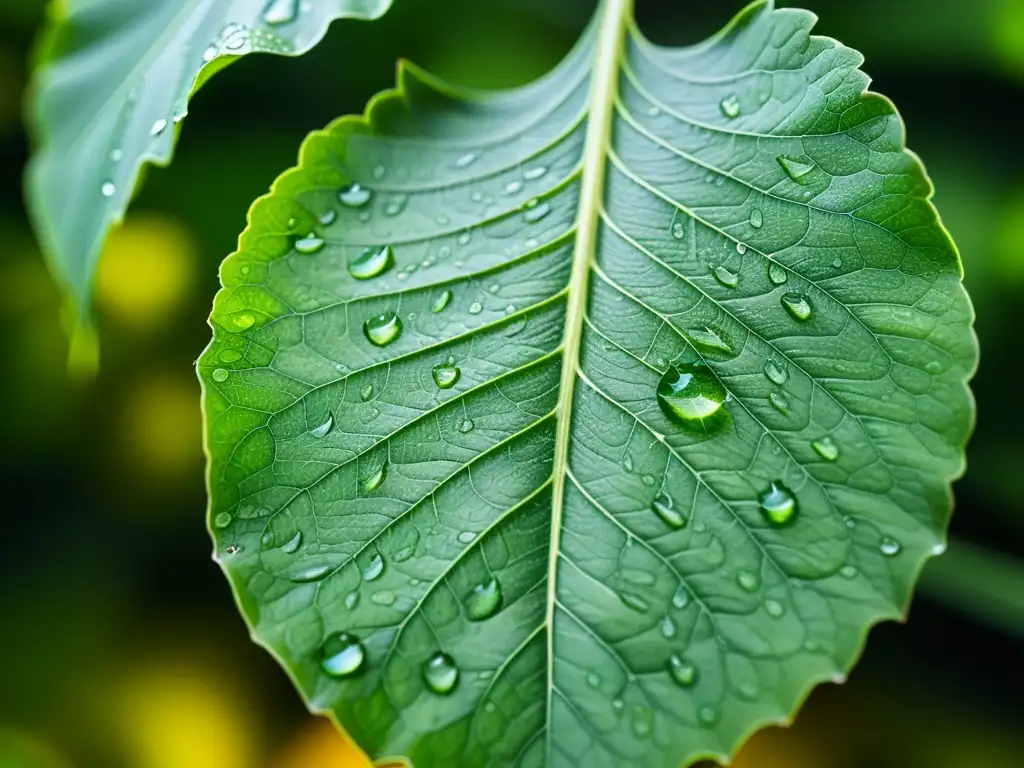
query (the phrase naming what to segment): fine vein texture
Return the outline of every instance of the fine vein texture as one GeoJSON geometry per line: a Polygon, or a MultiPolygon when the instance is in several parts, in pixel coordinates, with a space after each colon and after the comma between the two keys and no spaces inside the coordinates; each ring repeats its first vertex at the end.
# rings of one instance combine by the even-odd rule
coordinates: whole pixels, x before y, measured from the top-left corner
{"type": "Polygon", "coordinates": [[[607,0],[574,50],[551,74],[521,89],[493,94],[460,92],[405,64],[397,88],[307,139],[298,162],[253,207],[237,251],[225,260],[211,321],[215,338],[201,359],[215,552],[257,641],[278,657],[312,710],[330,715],[373,757],[405,755],[417,766],[680,766],[708,756],[725,760],[755,728],[788,719],[815,683],[843,680],[873,623],[902,615],[923,562],[941,550],[973,411],[967,385],[978,355],[957,253],[930,203],[931,186],[889,101],[868,92],[858,53],[810,33],[813,15],[756,2],[709,42],[682,50],[654,47],[634,29],[629,0],[607,0]]]}
{"type": "Polygon", "coordinates": [[[143,163],[169,164],[177,136],[176,125],[186,117],[189,97],[212,75],[248,52],[301,55],[321,40],[333,18],[376,19],[388,9],[390,0],[77,0],[66,0],[46,33],[41,62],[35,75],[28,121],[38,144],[27,174],[27,203],[52,269],[82,309],[87,309],[94,270],[109,228],[122,219],[132,197],[143,163]]]}

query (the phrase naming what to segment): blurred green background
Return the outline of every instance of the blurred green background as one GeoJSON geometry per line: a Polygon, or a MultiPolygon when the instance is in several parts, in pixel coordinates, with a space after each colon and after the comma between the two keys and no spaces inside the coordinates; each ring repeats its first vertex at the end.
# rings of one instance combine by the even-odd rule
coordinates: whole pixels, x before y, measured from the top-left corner
{"type": "MultiPolygon", "coordinates": [[[[95,294],[103,361],[96,379],[68,377],[59,298],[26,222],[20,177],[30,149],[21,121],[31,46],[45,16],[44,0],[0,0],[0,419],[4,502],[0,546],[0,768],[338,768],[365,764],[355,750],[325,722],[309,716],[274,661],[250,642],[206,537],[198,386],[191,366],[210,336],[205,321],[217,284],[217,264],[232,250],[249,205],[294,159],[303,136],[341,114],[361,111],[367,98],[392,84],[396,59],[404,56],[456,82],[492,88],[524,82],[556,63],[585,25],[594,0],[399,0],[382,22],[338,22],[321,45],[302,59],[252,56],[214,78],[194,101],[171,169],[151,169],[123,227],[113,234],[104,255],[95,294]]],[[[922,155],[937,185],[937,205],[959,244],[976,309],[984,361],[974,385],[980,413],[967,476],[957,486],[951,553],[930,566],[908,624],[880,626],[847,686],[818,689],[792,729],[764,732],[744,750],[737,765],[747,768],[1016,768],[1024,763],[1024,578],[1014,556],[1024,554],[1024,411],[1020,404],[1020,307],[1024,297],[1024,153],[1015,105],[1024,97],[1024,0],[804,0],[822,18],[818,30],[865,52],[875,89],[895,99],[907,121],[910,146],[922,155]]],[[[742,4],[741,0],[636,0],[641,26],[658,42],[694,42],[722,25],[742,4]]]]}

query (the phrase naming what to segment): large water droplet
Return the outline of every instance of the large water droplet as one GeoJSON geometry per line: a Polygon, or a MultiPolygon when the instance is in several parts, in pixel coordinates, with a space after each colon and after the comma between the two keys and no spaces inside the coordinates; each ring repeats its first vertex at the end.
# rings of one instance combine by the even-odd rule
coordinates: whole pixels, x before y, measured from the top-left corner
{"type": "Polygon", "coordinates": [[[802,184],[806,182],[808,175],[817,167],[812,163],[786,156],[778,156],[777,161],[790,178],[795,181],[802,184]]]}
{"type": "Polygon", "coordinates": [[[657,398],[663,410],[671,418],[678,423],[686,425],[696,421],[702,421],[716,414],[720,409],[725,401],[727,393],[719,381],[707,366],[683,365],[678,367],[670,367],[663,376],[657,389],[657,398]]]}
{"type": "Polygon", "coordinates": [[[880,541],[880,549],[883,554],[889,557],[893,557],[899,554],[902,550],[902,546],[898,541],[893,538],[888,536],[883,536],[880,541]]]}
{"type": "Polygon", "coordinates": [[[788,276],[787,270],[781,265],[774,261],[769,264],[768,273],[770,281],[776,285],[781,285],[787,282],[788,276]]]}
{"type": "Polygon", "coordinates": [[[380,553],[375,553],[367,565],[362,572],[363,579],[367,581],[373,581],[380,577],[384,571],[385,567],[385,562],[380,553]]]}
{"type": "Polygon", "coordinates": [[[653,728],[654,717],[653,712],[649,707],[642,705],[633,706],[631,722],[633,732],[636,737],[640,739],[645,739],[649,737],[653,728]]]}
{"type": "Polygon", "coordinates": [[[331,431],[334,425],[333,413],[328,412],[326,420],[317,426],[310,430],[310,435],[316,438],[323,438],[331,431]]]}
{"type": "Polygon", "coordinates": [[[794,520],[798,510],[797,502],[793,493],[784,485],[777,481],[770,484],[769,488],[762,493],[759,500],[762,514],[772,524],[778,526],[786,525],[794,520]]]}
{"type": "Polygon", "coordinates": [[[400,336],[402,329],[402,322],[393,311],[388,311],[378,315],[374,316],[365,321],[363,328],[364,334],[369,341],[376,346],[383,347],[393,342],[400,336]]]}
{"type": "Polygon", "coordinates": [[[440,313],[447,307],[451,300],[452,296],[451,291],[446,289],[435,299],[431,306],[431,311],[434,313],[440,313]]]}
{"type": "Polygon", "coordinates": [[[733,94],[720,101],[720,107],[722,112],[728,119],[735,119],[741,114],[741,106],[737,94],[733,94]]]}
{"type": "Polygon", "coordinates": [[[330,675],[334,677],[348,677],[354,675],[360,671],[365,661],[365,651],[359,639],[354,635],[347,633],[339,633],[326,641],[321,648],[321,667],[330,675]]]}
{"type": "Polygon", "coordinates": [[[822,459],[832,462],[837,460],[839,456],[839,450],[837,445],[828,435],[819,440],[813,441],[812,446],[822,459]]]}
{"type": "Polygon", "coordinates": [[[545,201],[539,201],[535,199],[529,202],[523,214],[524,221],[528,223],[535,223],[539,221],[549,214],[551,210],[550,204],[545,201]]]}
{"type": "Polygon", "coordinates": [[[788,372],[785,366],[772,358],[766,360],[764,367],[764,375],[774,384],[780,386],[786,383],[788,379],[788,372]]]}
{"type": "Polygon", "coordinates": [[[427,660],[423,668],[423,679],[430,691],[439,695],[448,695],[454,690],[459,678],[459,670],[451,656],[439,650],[427,660]]]}
{"type": "Polygon", "coordinates": [[[502,605],[502,594],[500,585],[496,579],[491,579],[475,586],[466,599],[466,611],[468,618],[472,621],[482,621],[494,615],[502,605]]]}
{"type": "Polygon", "coordinates": [[[736,288],[738,284],[739,280],[738,274],[721,265],[713,268],[713,274],[717,281],[722,285],[729,288],[736,288]]]}
{"type": "Polygon", "coordinates": [[[363,495],[368,494],[374,491],[380,487],[386,478],[387,474],[387,463],[385,462],[374,472],[361,481],[361,488],[363,495]]]}
{"type": "Polygon", "coordinates": [[[760,209],[754,208],[750,215],[749,222],[753,228],[761,228],[763,224],[763,215],[760,209]]]}
{"type": "Polygon", "coordinates": [[[697,668],[693,663],[681,657],[679,654],[673,653],[668,660],[668,669],[674,681],[679,685],[683,687],[692,687],[697,681],[699,676],[697,668]]]}
{"type": "Polygon", "coordinates": [[[461,370],[457,366],[446,363],[442,363],[434,366],[432,370],[432,377],[437,387],[441,389],[451,389],[458,381],[461,375],[461,370]]]}
{"type": "Polygon", "coordinates": [[[648,602],[634,593],[624,592],[619,594],[621,601],[628,607],[638,612],[643,613],[647,611],[650,607],[648,602]]]}
{"type": "Polygon", "coordinates": [[[806,321],[811,317],[812,309],[810,301],[806,295],[799,293],[786,293],[781,299],[782,304],[789,313],[796,319],[802,321],[806,321]]]}
{"type": "Polygon", "coordinates": [[[297,552],[303,541],[303,535],[301,531],[297,531],[293,537],[281,547],[281,551],[287,554],[293,554],[297,552]]]}
{"type": "Polygon", "coordinates": [[[304,254],[313,254],[321,250],[324,245],[324,240],[312,233],[295,241],[294,247],[297,252],[304,254]]]}
{"type": "Polygon", "coordinates": [[[372,196],[372,192],[357,183],[353,183],[347,188],[339,192],[338,196],[341,203],[349,207],[354,208],[362,207],[368,203],[372,196]]]}
{"type": "Polygon", "coordinates": [[[673,500],[669,494],[663,492],[651,503],[651,509],[667,524],[673,528],[681,528],[686,525],[687,519],[681,511],[675,509],[673,500]]]}
{"type": "Polygon", "coordinates": [[[394,266],[393,250],[389,244],[378,248],[371,248],[365,250],[348,264],[348,271],[355,279],[364,280],[374,278],[382,274],[394,266]]]}

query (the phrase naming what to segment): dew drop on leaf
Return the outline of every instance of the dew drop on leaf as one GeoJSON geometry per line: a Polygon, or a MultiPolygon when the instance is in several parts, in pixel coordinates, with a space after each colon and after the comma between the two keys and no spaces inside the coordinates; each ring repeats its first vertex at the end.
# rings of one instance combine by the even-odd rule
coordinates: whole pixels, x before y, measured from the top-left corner
{"type": "Polygon", "coordinates": [[[363,328],[365,337],[374,345],[380,347],[386,346],[394,341],[400,336],[402,329],[402,322],[393,311],[388,311],[378,315],[374,316],[365,321],[363,328]]]}
{"type": "Polygon", "coordinates": [[[664,615],[660,622],[660,628],[663,636],[668,639],[675,637],[677,633],[677,628],[673,619],[669,615],[664,615]]]}
{"type": "Polygon", "coordinates": [[[468,310],[470,314],[479,314],[483,310],[482,304],[478,301],[474,301],[470,306],[468,310]]]}
{"type": "Polygon", "coordinates": [[[113,182],[107,181],[102,184],[101,189],[101,194],[105,197],[112,197],[116,192],[116,187],[113,182]]]}
{"type": "Polygon", "coordinates": [[[476,161],[477,157],[476,153],[466,153],[457,158],[454,165],[458,168],[464,168],[476,161]]]}
{"type": "Polygon", "coordinates": [[[165,119],[161,118],[156,120],[150,130],[150,135],[155,137],[160,135],[166,128],[169,122],[165,119]]]}
{"type": "Polygon", "coordinates": [[[223,383],[227,380],[229,376],[229,372],[222,368],[216,368],[212,373],[212,378],[215,382],[219,383],[223,383]]]}
{"type": "Polygon", "coordinates": [[[337,212],[333,209],[327,209],[318,219],[321,225],[326,226],[333,224],[337,217],[337,212]]]}
{"type": "Polygon", "coordinates": [[[540,202],[535,199],[529,202],[523,214],[523,218],[526,223],[534,223],[538,222],[549,214],[551,210],[550,204],[546,202],[540,202]]]}
{"type": "Polygon", "coordinates": [[[451,389],[458,381],[461,375],[461,370],[456,366],[445,363],[435,365],[432,371],[432,377],[437,387],[441,389],[451,389]]]}
{"type": "Polygon", "coordinates": [[[523,174],[524,179],[531,181],[539,179],[547,173],[547,167],[543,166],[538,166],[533,168],[525,170],[523,174]]]}
{"type": "Polygon", "coordinates": [[[785,612],[784,606],[778,601],[773,599],[767,599],[764,604],[765,610],[768,614],[770,616],[774,618],[780,618],[785,612]]]}
{"type": "Polygon", "coordinates": [[[783,414],[788,413],[789,407],[789,403],[785,396],[777,392],[771,392],[769,395],[769,402],[776,410],[783,414]]]}
{"type": "Polygon", "coordinates": [[[333,636],[325,642],[321,648],[321,667],[332,677],[344,678],[354,675],[362,669],[365,661],[365,651],[361,642],[356,636],[348,633],[340,633],[333,636]]]}
{"type": "Polygon", "coordinates": [[[476,539],[477,534],[472,531],[463,531],[458,534],[457,539],[460,543],[464,544],[468,544],[472,542],[476,539]]]}
{"type": "Polygon", "coordinates": [[[595,673],[588,674],[586,679],[589,686],[596,689],[600,687],[602,681],[600,676],[595,673]]]}
{"type": "Polygon", "coordinates": [[[743,571],[738,574],[737,580],[740,586],[746,591],[753,592],[759,589],[761,584],[761,580],[755,573],[747,571],[743,571]]]}
{"type": "Polygon", "coordinates": [[[442,312],[447,307],[451,300],[452,296],[451,291],[446,289],[434,300],[431,306],[431,311],[436,314],[442,312]]]}
{"type": "Polygon", "coordinates": [[[376,605],[387,607],[393,605],[395,602],[396,598],[393,592],[385,590],[373,593],[370,599],[376,605]]]}
{"type": "Polygon", "coordinates": [[[423,668],[423,678],[429,690],[438,695],[448,695],[453,691],[457,684],[459,677],[459,670],[451,656],[439,650],[427,660],[423,668]]]}
{"type": "Polygon", "coordinates": [[[741,106],[737,94],[733,94],[721,100],[720,107],[722,112],[728,119],[735,119],[741,114],[741,106]]]}
{"type": "Polygon", "coordinates": [[[323,438],[331,431],[334,425],[334,421],[333,414],[329,412],[325,421],[310,430],[310,435],[316,438],[323,438]]]}
{"type": "Polygon", "coordinates": [[[816,167],[813,163],[809,163],[795,158],[784,156],[778,156],[777,161],[790,178],[795,181],[802,184],[808,176],[816,167]]]}
{"type": "Polygon", "coordinates": [[[676,529],[684,527],[687,523],[687,519],[680,511],[675,509],[672,497],[666,493],[662,493],[651,503],[651,509],[667,524],[671,527],[676,529]]]}
{"type": "Polygon", "coordinates": [[[696,666],[676,653],[674,653],[669,657],[668,664],[668,669],[674,681],[679,685],[683,687],[690,687],[696,684],[699,676],[696,666]]]}
{"type": "Polygon", "coordinates": [[[378,248],[365,249],[361,254],[348,263],[348,273],[358,280],[367,280],[377,277],[390,269],[394,266],[393,250],[390,245],[385,245],[378,248]]]}
{"type": "Polygon", "coordinates": [[[811,317],[812,311],[810,302],[806,295],[799,293],[787,293],[781,298],[781,302],[787,311],[796,319],[802,321],[806,321],[811,317]]]}
{"type": "Polygon", "coordinates": [[[299,583],[307,583],[321,580],[332,570],[331,566],[324,564],[309,567],[300,571],[291,577],[291,581],[299,583]]]}
{"type": "Polygon", "coordinates": [[[673,596],[672,603],[675,608],[682,609],[688,605],[690,600],[689,593],[684,585],[680,584],[673,596]]]}
{"type": "Polygon", "coordinates": [[[837,460],[839,456],[839,451],[838,447],[830,437],[827,436],[812,442],[812,447],[822,459],[832,462],[837,460]]]}
{"type": "Polygon", "coordinates": [[[314,234],[311,233],[306,236],[295,241],[294,247],[297,252],[304,254],[313,254],[321,250],[324,245],[324,240],[314,234]]]}
{"type": "Polygon", "coordinates": [[[698,718],[702,726],[710,728],[716,724],[718,720],[718,713],[713,707],[702,707],[698,712],[698,718]]]}
{"type": "Polygon", "coordinates": [[[718,266],[713,269],[713,275],[718,282],[725,287],[732,288],[737,287],[739,280],[739,275],[723,266],[718,266]]]}
{"type": "Polygon", "coordinates": [[[227,512],[222,512],[215,515],[214,522],[215,527],[223,529],[230,525],[233,516],[227,512]]]}
{"type": "Polygon", "coordinates": [[[766,360],[764,367],[764,375],[774,384],[780,386],[786,383],[788,379],[788,372],[785,366],[774,359],[770,358],[766,360]]]}
{"type": "Polygon", "coordinates": [[[475,586],[467,597],[466,602],[466,611],[468,618],[472,621],[482,621],[494,615],[501,606],[503,597],[499,583],[494,577],[487,581],[475,586]]]}
{"type": "Polygon", "coordinates": [[[375,553],[367,565],[362,572],[363,579],[367,581],[373,581],[380,577],[384,571],[385,567],[385,562],[380,553],[375,553]]]}
{"type": "Polygon", "coordinates": [[[753,228],[761,228],[763,224],[763,215],[760,209],[756,208],[752,210],[749,220],[749,222],[753,228]]]}
{"type": "Polygon", "coordinates": [[[385,462],[374,472],[361,481],[361,490],[364,495],[371,493],[379,488],[383,483],[387,475],[387,463],[385,462]]]}
{"type": "Polygon", "coordinates": [[[344,599],[344,604],[347,610],[353,610],[358,606],[360,599],[360,594],[356,591],[352,591],[347,593],[344,599]]]}
{"type": "Polygon", "coordinates": [[[775,285],[781,285],[787,282],[788,276],[787,270],[781,265],[774,261],[769,264],[768,273],[770,281],[775,285]]]}
{"type": "Polygon", "coordinates": [[[854,566],[850,565],[846,565],[840,569],[840,573],[844,578],[851,579],[855,578],[859,574],[858,569],[854,566]]]}
{"type": "Polygon", "coordinates": [[[685,234],[685,230],[682,221],[674,217],[671,226],[671,233],[674,238],[678,240],[682,240],[685,234]]]}
{"type": "Polygon", "coordinates": [[[880,540],[880,549],[883,554],[889,557],[893,557],[899,554],[902,550],[902,545],[896,540],[890,537],[886,536],[880,540]]]}
{"type": "Polygon", "coordinates": [[[728,340],[721,333],[710,327],[706,326],[703,328],[689,329],[684,332],[688,339],[695,345],[705,349],[723,352],[727,354],[732,354],[733,350],[728,340]]]}
{"type": "Polygon", "coordinates": [[[715,415],[721,408],[726,398],[726,390],[707,366],[683,365],[678,367],[670,367],[663,376],[657,389],[657,398],[664,412],[677,423],[687,425],[696,421],[701,421],[715,415]]]}
{"type": "Polygon", "coordinates": [[[640,739],[645,739],[649,737],[653,728],[653,723],[654,719],[653,712],[649,707],[642,705],[634,705],[632,712],[631,724],[634,735],[640,739]]]}
{"type": "Polygon", "coordinates": [[[747,247],[745,243],[741,242],[737,242],[736,246],[736,250],[738,254],[743,255],[747,252],[747,247]]]}
{"type": "Polygon", "coordinates": [[[461,433],[465,434],[471,432],[474,427],[474,422],[469,419],[464,419],[460,424],[458,428],[461,433]]]}
{"type": "Polygon", "coordinates": [[[281,547],[282,552],[289,554],[295,554],[301,545],[303,538],[302,532],[298,530],[292,538],[281,547]]]}
{"type": "Polygon", "coordinates": [[[624,592],[619,594],[621,601],[628,607],[635,611],[642,613],[647,612],[650,606],[648,602],[634,593],[624,592]]]}
{"type": "Polygon", "coordinates": [[[795,496],[785,485],[777,481],[770,484],[769,488],[762,493],[759,499],[760,507],[762,514],[769,523],[778,526],[785,525],[793,521],[798,511],[798,506],[795,496]]]}
{"type": "Polygon", "coordinates": [[[341,203],[351,208],[357,208],[366,205],[370,200],[372,196],[372,192],[357,183],[353,183],[348,187],[340,191],[338,196],[341,203]]]}
{"type": "Polygon", "coordinates": [[[372,397],[374,392],[374,388],[372,384],[367,384],[359,389],[359,394],[361,401],[365,402],[369,401],[372,397]]]}

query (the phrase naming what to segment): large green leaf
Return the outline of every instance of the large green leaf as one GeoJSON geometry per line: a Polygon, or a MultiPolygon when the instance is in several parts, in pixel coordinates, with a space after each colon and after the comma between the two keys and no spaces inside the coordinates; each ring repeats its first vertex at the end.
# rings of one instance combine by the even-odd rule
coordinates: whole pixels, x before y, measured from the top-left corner
{"type": "Polygon", "coordinates": [[[306,140],[300,159],[253,208],[237,252],[224,262],[212,319],[214,340],[201,359],[216,557],[228,574],[255,639],[281,660],[312,710],[330,714],[373,756],[402,753],[419,766],[671,766],[728,753],[757,726],[786,719],[816,682],[844,679],[872,623],[901,615],[924,560],[941,549],[973,408],[966,384],[978,355],[957,253],[929,201],[931,187],[890,102],[868,92],[858,53],[810,33],[812,14],[756,3],[705,45],[672,51],[647,43],[633,27],[629,0],[607,0],[578,46],[554,72],[526,88],[492,95],[458,92],[406,65],[397,89],[374,100],[364,119],[344,118],[306,140]]]}
{"type": "Polygon", "coordinates": [[[296,55],[306,52],[322,38],[333,19],[348,17],[371,19],[384,14],[392,0],[67,0],[47,33],[42,62],[33,84],[35,96],[27,118],[39,145],[27,173],[27,200],[40,238],[54,270],[82,307],[87,306],[94,269],[109,228],[124,217],[144,162],[168,164],[177,135],[176,125],[186,116],[189,97],[210,76],[244,54],[256,52],[296,55]]]}

